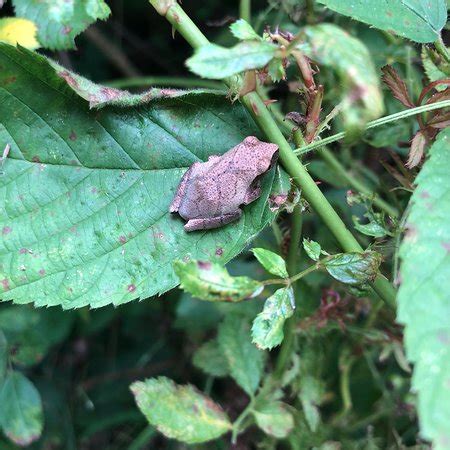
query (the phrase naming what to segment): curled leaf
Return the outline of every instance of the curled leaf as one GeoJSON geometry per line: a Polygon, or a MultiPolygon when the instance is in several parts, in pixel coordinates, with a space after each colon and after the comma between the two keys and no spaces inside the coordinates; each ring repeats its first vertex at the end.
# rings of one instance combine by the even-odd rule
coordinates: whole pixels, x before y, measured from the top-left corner
{"type": "Polygon", "coordinates": [[[230,276],[225,268],[219,264],[210,262],[192,260],[188,262],[174,261],[174,269],[176,274],[180,280],[180,287],[199,299],[210,301],[217,301],[238,302],[258,295],[263,290],[263,285],[259,282],[243,276],[239,277],[234,277],[230,276]]]}

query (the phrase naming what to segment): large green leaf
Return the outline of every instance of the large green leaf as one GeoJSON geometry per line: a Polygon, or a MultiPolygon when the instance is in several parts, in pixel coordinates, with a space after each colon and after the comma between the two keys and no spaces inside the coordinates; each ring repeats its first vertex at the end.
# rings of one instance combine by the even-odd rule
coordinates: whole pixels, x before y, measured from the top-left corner
{"type": "Polygon", "coordinates": [[[22,17],[29,19],[36,23],[38,27],[38,38],[40,42],[44,47],[52,49],[66,49],[75,47],[74,38],[98,19],[105,19],[110,15],[110,10],[104,0],[13,0],[16,15],[22,17]]]}
{"type": "Polygon", "coordinates": [[[182,386],[177,385],[171,380],[165,377],[160,377],[155,379],[149,379],[144,382],[136,382],[132,384],[131,388],[139,408],[146,417],[149,423],[157,427],[160,432],[167,436],[190,444],[204,442],[218,437],[230,430],[231,424],[224,411],[208,397],[203,395],[190,385],[182,386]]]}
{"type": "Polygon", "coordinates": [[[405,325],[405,343],[408,359],[414,363],[413,389],[418,392],[418,409],[422,435],[426,438],[434,441],[434,449],[449,449],[450,438],[450,299],[448,282],[450,278],[450,180],[448,175],[450,166],[450,128],[440,133],[430,152],[430,156],[416,179],[417,187],[410,201],[410,213],[407,220],[407,232],[400,249],[401,265],[401,283],[398,296],[398,321],[405,325]]]}
{"type": "Polygon", "coordinates": [[[168,209],[181,177],[188,166],[213,154],[221,154],[256,131],[248,113],[238,104],[233,105],[220,95],[200,94],[155,100],[132,108],[106,106],[98,111],[90,111],[88,102],[78,96],[69,83],[67,75],[58,77],[46,59],[26,50],[0,44],[0,144],[11,143],[11,151],[3,167],[4,174],[0,176],[0,298],[21,303],[33,302],[37,305],[62,305],[65,309],[88,305],[98,307],[111,303],[116,304],[165,292],[178,284],[171,264],[176,259],[204,259],[225,263],[241,251],[252,237],[274,218],[276,213],[268,205],[269,195],[280,192],[277,187],[287,176],[277,169],[271,170],[263,179],[261,198],[246,207],[240,220],[220,229],[187,233],[183,229],[184,221],[177,215],[170,215],[168,209]]]}
{"type": "Polygon", "coordinates": [[[380,29],[388,31],[421,43],[432,42],[436,40],[447,19],[447,8],[445,0],[356,0],[349,1],[334,0],[318,0],[319,2],[340,13],[366,23],[380,29]]]}
{"type": "Polygon", "coordinates": [[[40,437],[43,426],[43,412],[41,398],[38,392],[32,383],[19,372],[10,372],[0,389],[0,425],[4,433],[14,442],[22,446],[26,446],[40,437]]]}
{"type": "Polygon", "coordinates": [[[380,116],[384,109],[382,96],[379,84],[379,78],[367,47],[358,39],[350,35],[343,29],[333,24],[324,23],[317,25],[304,27],[302,31],[303,35],[303,43],[300,48],[312,59],[335,72],[339,78],[340,90],[342,97],[340,107],[345,126],[350,132],[354,129],[361,129],[366,122],[380,116]]]}

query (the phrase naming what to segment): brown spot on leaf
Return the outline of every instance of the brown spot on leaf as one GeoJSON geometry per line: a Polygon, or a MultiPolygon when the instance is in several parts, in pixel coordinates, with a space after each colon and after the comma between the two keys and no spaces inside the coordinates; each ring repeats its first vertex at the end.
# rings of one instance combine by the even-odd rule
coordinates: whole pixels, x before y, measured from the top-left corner
{"type": "Polygon", "coordinates": [[[127,288],[128,292],[135,292],[136,288],[137,287],[133,284],[129,284],[127,288]]]}
{"type": "Polygon", "coordinates": [[[38,272],[40,276],[45,276],[46,272],[44,269],[40,269],[38,272]]]}
{"type": "Polygon", "coordinates": [[[206,261],[198,261],[197,264],[200,269],[205,270],[209,270],[211,267],[211,263],[206,261]]]}
{"type": "Polygon", "coordinates": [[[10,233],[11,233],[12,229],[12,228],[8,226],[4,226],[2,230],[2,235],[6,235],[10,233]]]}
{"type": "Polygon", "coordinates": [[[441,242],[441,246],[448,252],[446,253],[450,253],[450,242],[441,242]]]}
{"type": "Polygon", "coordinates": [[[223,248],[219,247],[218,247],[215,252],[215,255],[220,257],[221,256],[223,255],[223,248]]]}
{"type": "Polygon", "coordinates": [[[20,248],[19,250],[19,254],[24,254],[33,253],[29,251],[30,250],[26,248],[20,248]]]}
{"type": "Polygon", "coordinates": [[[67,35],[72,31],[72,27],[71,27],[67,25],[63,27],[62,26],[61,32],[63,35],[67,35]]]}
{"type": "Polygon", "coordinates": [[[39,157],[39,156],[36,155],[32,157],[32,162],[38,163],[42,162],[41,161],[39,157]]]}
{"type": "Polygon", "coordinates": [[[77,139],[77,135],[74,130],[71,130],[71,132],[69,136],[69,138],[71,141],[75,141],[77,139]]]}
{"type": "Polygon", "coordinates": [[[119,237],[119,241],[121,244],[125,244],[127,241],[127,240],[126,236],[122,235],[120,236],[119,237]]]}
{"type": "Polygon", "coordinates": [[[13,83],[17,80],[17,77],[13,76],[9,77],[8,77],[2,80],[3,85],[7,85],[13,83]]]}
{"type": "Polygon", "coordinates": [[[431,198],[430,197],[430,195],[428,191],[424,190],[424,191],[420,193],[420,198],[425,199],[431,198]]]}

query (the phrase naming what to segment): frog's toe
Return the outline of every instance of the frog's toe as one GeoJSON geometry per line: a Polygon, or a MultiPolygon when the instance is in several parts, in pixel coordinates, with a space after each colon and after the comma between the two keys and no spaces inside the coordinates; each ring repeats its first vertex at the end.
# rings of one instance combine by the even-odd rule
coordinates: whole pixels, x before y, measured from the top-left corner
{"type": "Polygon", "coordinates": [[[221,216],[208,218],[196,219],[190,219],[184,226],[185,230],[189,232],[192,231],[218,228],[227,224],[240,218],[243,212],[239,209],[234,213],[226,214],[221,216]]]}

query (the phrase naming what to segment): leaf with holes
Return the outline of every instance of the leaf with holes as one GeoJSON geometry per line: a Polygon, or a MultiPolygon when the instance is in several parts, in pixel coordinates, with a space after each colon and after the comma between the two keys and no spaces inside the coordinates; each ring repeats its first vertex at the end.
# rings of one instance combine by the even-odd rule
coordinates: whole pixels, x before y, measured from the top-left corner
{"type": "Polygon", "coordinates": [[[69,1],[65,0],[13,0],[16,15],[34,21],[38,27],[38,39],[43,46],[53,50],[75,48],[74,38],[86,29],[90,25],[99,19],[103,20],[109,17],[110,10],[104,0],[73,0],[69,1]]]}
{"type": "Polygon", "coordinates": [[[189,233],[183,230],[184,221],[178,216],[169,214],[169,206],[182,175],[193,162],[207,159],[212,154],[221,154],[257,131],[249,114],[239,104],[231,105],[222,95],[198,94],[161,98],[132,108],[104,106],[101,110],[91,111],[87,101],[79,97],[64,77],[57,75],[45,58],[29,51],[0,43],[0,144],[11,144],[11,151],[3,166],[4,174],[0,176],[0,299],[23,303],[34,302],[37,306],[60,305],[64,308],[97,307],[153,296],[175,287],[178,282],[172,267],[174,259],[209,259],[223,264],[241,252],[252,238],[277,215],[268,205],[269,197],[287,193],[286,174],[275,167],[263,177],[261,198],[246,207],[240,220],[219,229],[189,233]]]}
{"type": "Polygon", "coordinates": [[[194,260],[189,262],[177,261],[174,262],[174,270],[180,280],[180,287],[195,297],[205,301],[220,302],[237,302],[257,296],[262,291],[263,286],[260,282],[244,276],[236,277],[230,276],[227,270],[218,263],[212,263],[208,261],[198,261],[194,260]]]}
{"type": "Polygon", "coordinates": [[[286,320],[293,315],[295,304],[294,294],[292,288],[280,288],[271,296],[266,300],[263,311],[255,318],[252,328],[252,335],[253,341],[260,349],[271,349],[276,346],[281,344],[284,338],[283,328],[286,320]]]}
{"type": "Polygon", "coordinates": [[[414,364],[413,388],[418,394],[418,410],[422,437],[433,441],[435,450],[446,450],[450,441],[450,357],[450,298],[448,290],[448,281],[450,277],[450,230],[447,219],[450,215],[450,183],[448,175],[450,164],[450,128],[441,132],[429,152],[430,156],[416,179],[417,187],[410,201],[410,211],[407,221],[407,232],[400,249],[401,266],[400,273],[401,284],[398,295],[398,321],[405,326],[404,339],[408,359],[414,364]]]}
{"type": "Polygon", "coordinates": [[[432,42],[438,39],[439,35],[447,20],[447,8],[445,0],[356,0],[349,1],[335,0],[317,0],[321,3],[333,10],[341,14],[346,15],[375,27],[407,38],[417,42],[423,43],[432,42]]]}
{"type": "Polygon", "coordinates": [[[217,404],[190,385],[181,386],[176,384],[171,380],[165,377],[159,377],[140,382],[136,382],[131,385],[131,390],[135,397],[138,407],[146,417],[150,424],[156,426],[161,433],[168,437],[190,444],[204,442],[217,438],[230,430],[231,424],[226,414],[217,404]]]}
{"type": "Polygon", "coordinates": [[[12,371],[8,374],[3,384],[0,388],[0,426],[5,434],[14,442],[19,445],[24,446],[28,445],[38,439],[42,433],[43,423],[43,412],[41,398],[39,393],[31,382],[25,377],[21,373],[12,371]]]}

